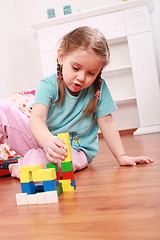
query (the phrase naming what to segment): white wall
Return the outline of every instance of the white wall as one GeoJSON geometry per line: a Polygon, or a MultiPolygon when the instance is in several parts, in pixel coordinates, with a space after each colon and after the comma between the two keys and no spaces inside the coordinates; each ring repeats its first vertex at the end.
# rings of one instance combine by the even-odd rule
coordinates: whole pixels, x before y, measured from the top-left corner
{"type": "MultiPolygon", "coordinates": [[[[0,84],[0,99],[3,99],[11,93],[17,90],[36,87],[39,81],[42,77],[41,65],[39,51],[38,43],[36,33],[30,28],[30,24],[39,21],[43,20],[47,18],[46,9],[51,8],[55,8],[56,14],[58,16],[62,15],[62,8],[66,3],[70,3],[72,7],[73,11],[81,11],[86,9],[100,7],[109,4],[113,4],[117,2],[121,2],[123,0],[87,0],[89,1],[83,0],[80,1],[72,0],[7,0],[3,1],[1,0],[0,3],[0,31],[1,35],[0,40],[0,84]]],[[[159,44],[160,40],[159,22],[160,14],[160,0],[153,0],[155,5],[155,9],[152,14],[152,21],[154,36],[155,44],[155,48],[157,56],[157,65],[160,66],[160,48],[159,44]]],[[[160,68],[159,71],[160,74],[160,68]]]]}

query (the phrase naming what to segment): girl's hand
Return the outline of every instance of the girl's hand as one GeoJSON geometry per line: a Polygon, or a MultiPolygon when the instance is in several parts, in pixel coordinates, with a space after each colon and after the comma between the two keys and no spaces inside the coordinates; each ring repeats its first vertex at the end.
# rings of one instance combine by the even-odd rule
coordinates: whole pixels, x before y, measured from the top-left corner
{"type": "Polygon", "coordinates": [[[61,139],[56,136],[52,135],[50,135],[47,139],[45,143],[45,146],[43,148],[46,153],[46,156],[49,161],[56,163],[57,162],[56,158],[57,159],[63,160],[67,155],[67,148],[65,144],[61,139]]]}
{"type": "Polygon", "coordinates": [[[121,166],[127,165],[134,166],[138,163],[145,163],[150,164],[148,163],[153,163],[153,159],[150,158],[146,156],[133,157],[131,156],[124,155],[120,157],[119,157],[118,161],[121,166]]]}

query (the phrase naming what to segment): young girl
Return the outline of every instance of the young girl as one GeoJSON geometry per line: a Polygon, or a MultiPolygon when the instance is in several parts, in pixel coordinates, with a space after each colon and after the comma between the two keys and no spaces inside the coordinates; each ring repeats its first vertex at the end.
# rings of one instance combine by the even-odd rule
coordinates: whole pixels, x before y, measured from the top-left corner
{"type": "Polygon", "coordinates": [[[69,132],[70,136],[72,151],[74,172],[87,167],[98,153],[98,138],[97,133],[99,127],[107,144],[120,165],[134,165],[141,162],[150,163],[154,161],[146,156],[135,157],[127,156],[124,149],[115,123],[111,114],[117,109],[105,82],[101,76],[103,68],[108,64],[110,55],[108,44],[104,36],[98,30],[87,27],[80,27],[65,35],[58,50],[57,67],[57,73],[41,80],[37,89],[30,119],[29,121],[25,115],[6,103],[1,101],[0,108],[0,143],[5,142],[18,153],[24,157],[16,164],[5,163],[1,164],[1,175],[3,175],[3,169],[9,168],[11,176],[19,178],[19,166],[42,164],[44,169],[47,162],[58,162],[60,167],[61,162],[67,155],[66,147],[63,141],[56,136],[59,133],[69,132]]]}

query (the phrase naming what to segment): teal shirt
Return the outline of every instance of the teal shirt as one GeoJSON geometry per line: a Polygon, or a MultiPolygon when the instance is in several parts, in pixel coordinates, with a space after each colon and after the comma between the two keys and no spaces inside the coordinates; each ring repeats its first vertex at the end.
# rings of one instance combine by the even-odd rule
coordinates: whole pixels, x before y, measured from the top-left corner
{"type": "Polygon", "coordinates": [[[106,115],[110,114],[116,110],[117,108],[112,98],[108,88],[104,80],[102,78],[101,92],[96,109],[96,110],[92,116],[87,115],[82,112],[88,104],[90,100],[95,94],[94,90],[93,85],[85,89],[81,90],[78,96],[72,96],[65,87],[66,93],[64,100],[61,104],[54,104],[58,96],[57,75],[55,74],[41,80],[38,87],[36,91],[35,97],[34,104],[38,103],[46,105],[48,108],[47,126],[54,136],[60,133],[69,132],[70,135],[71,147],[79,151],[80,150],[84,151],[87,157],[89,163],[91,163],[93,157],[98,154],[98,136],[97,134],[98,130],[97,117],[102,117],[106,115]]]}

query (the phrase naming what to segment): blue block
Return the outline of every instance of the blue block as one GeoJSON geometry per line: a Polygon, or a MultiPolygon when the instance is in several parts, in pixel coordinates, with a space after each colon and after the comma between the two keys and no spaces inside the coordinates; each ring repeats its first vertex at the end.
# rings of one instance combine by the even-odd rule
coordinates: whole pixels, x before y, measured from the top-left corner
{"type": "Polygon", "coordinates": [[[52,191],[57,190],[56,181],[55,180],[51,181],[53,180],[49,181],[43,181],[44,191],[44,192],[48,191],[52,191]]]}
{"type": "Polygon", "coordinates": [[[71,181],[71,186],[75,187],[73,188],[76,189],[76,184],[75,179],[71,181]]]}
{"type": "Polygon", "coordinates": [[[36,190],[34,182],[32,181],[33,182],[25,183],[21,183],[21,185],[22,193],[33,194],[37,193],[36,192],[36,190]]]}
{"type": "Polygon", "coordinates": [[[59,181],[60,180],[55,180],[56,184],[57,187],[60,183],[59,182],[59,181]]]}

